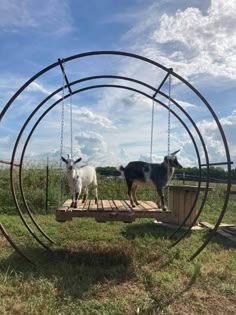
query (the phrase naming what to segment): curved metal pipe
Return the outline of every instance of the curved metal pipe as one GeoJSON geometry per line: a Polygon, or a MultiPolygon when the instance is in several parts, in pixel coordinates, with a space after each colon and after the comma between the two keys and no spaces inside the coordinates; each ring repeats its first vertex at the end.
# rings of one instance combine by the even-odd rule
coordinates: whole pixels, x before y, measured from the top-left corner
{"type": "MultiPolygon", "coordinates": [[[[24,194],[22,178],[22,168],[24,155],[27,144],[28,146],[28,141],[23,149],[23,152],[21,156],[20,162],[20,171],[19,175],[20,181],[20,189],[24,205],[27,211],[27,212],[35,225],[38,229],[47,239],[53,243],[55,243],[42,229],[38,223],[37,223],[32,214],[27,204],[26,199],[24,194]]],[[[21,129],[16,140],[13,152],[15,153],[21,137],[23,133],[29,122],[34,115],[46,102],[63,89],[63,87],[58,89],[46,97],[31,113],[28,117],[21,129]]],[[[70,84],[72,85],[86,81],[95,79],[108,78],[121,79],[137,83],[146,87],[154,91],[156,90],[155,88],[141,81],[134,79],[122,76],[106,75],[101,75],[99,76],[94,76],[81,79],[75,81],[70,84]]],[[[191,121],[194,127],[197,131],[199,134],[199,131],[196,125],[188,114],[176,101],[172,100],[175,104],[191,121]]],[[[191,214],[197,201],[198,195],[197,193],[196,196],[195,201],[193,204],[192,209],[188,212],[191,214]]],[[[58,102],[56,103],[61,102],[62,98],[57,101],[58,102]]],[[[164,97],[168,98],[168,96],[167,96],[163,93],[164,97]]],[[[201,164],[199,161],[199,168],[201,164]]],[[[200,187],[200,180],[199,182],[199,189],[200,187]]],[[[160,100],[158,102],[161,104],[160,100]]]]}
{"type": "MultiPolygon", "coordinates": [[[[207,177],[205,191],[203,199],[200,207],[196,216],[189,227],[188,228],[172,245],[173,246],[177,245],[191,230],[192,227],[194,226],[198,219],[204,207],[207,197],[209,190],[209,159],[207,149],[204,141],[199,129],[189,114],[186,111],[186,115],[193,125],[200,139],[205,155],[206,162],[207,166],[207,177]]],[[[199,163],[200,176],[200,180],[198,183],[198,189],[196,193],[196,197],[193,204],[192,208],[182,222],[175,231],[171,234],[170,238],[172,239],[176,233],[180,231],[180,230],[185,224],[190,217],[193,211],[198,199],[199,193],[200,195],[201,177],[201,169],[202,165],[200,164],[199,163]]],[[[171,99],[171,102],[178,106],[178,103],[173,99],[171,99]]],[[[158,93],[162,95],[168,97],[165,93],[161,92],[158,93]]]]}
{"type": "MultiPolygon", "coordinates": [[[[60,99],[55,102],[45,111],[42,114],[35,123],[30,132],[25,142],[22,152],[21,160],[22,162],[27,147],[33,133],[36,128],[45,115],[58,104],[61,100],[60,99]]],[[[124,86],[118,85],[108,85],[103,84],[105,85],[97,85],[91,86],[74,91],[73,94],[76,94],[81,92],[87,90],[95,88],[108,87],[121,88],[133,91],[143,95],[151,99],[153,99],[152,97],[147,94],[136,89],[124,86]]],[[[201,164],[200,159],[199,151],[194,138],[191,132],[187,126],[183,121],[175,112],[171,110],[171,112],[181,123],[184,127],[188,133],[194,145],[198,159],[199,166],[201,164]]],[[[155,100],[155,101],[168,110],[168,106],[157,100],[155,100]]],[[[68,98],[71,94],[64,95],[64,99],[68,98]]],[[[22,179],[20,179],[21,185],[22,183],[22,179]]]]}
{"type": "MultiPolygon", "coordinates": [[[[226,193],[225,200],[221,213],[214,228],[212,232],[204,243],[196,252],[192,257],[192,259],[197,255],[204,249],[211,239],[215,233],[224,215],[227,208],[228,201],[231,188],[231,174],[230,155],[227,141],[222,127],[215,113],[204,97],[187,81],[180,76],[174,72],[171,74],[187,85],[202,101],[208,109],[212,115],[216,123],[221,135],[224,145],[228,168],[228,181],[226,193]]],[[[82,53],[64,59],[64,63],[75,59],[89,56],[102,55],[114,55],[125,56],[138,59],[146,62],[156,66],[167,72],[170,70],[156,62],[144,57],[130,53],[113,51],[94,51],[92,52],[82,53]]],[[[12,103],[25,88],[33,81],[44,73],[50,70],[56,66],[58,66],[59,62],[53,64],[42,70],[25,83],[13,96],[5,106],[0,114],[0,122],[1,120],[12,103]]],[[[12,173],[12,166],[11,171],[12,173]]]]}
{"type": "Polygon", "coordinates": [[[35,263],[30,260],[20,249],[12,239],[8,233],[7,232],[4,226],[0,222],[0,230],[8,242],[16,252],[28,262],[33,265],[36,266],[35,263]]]}

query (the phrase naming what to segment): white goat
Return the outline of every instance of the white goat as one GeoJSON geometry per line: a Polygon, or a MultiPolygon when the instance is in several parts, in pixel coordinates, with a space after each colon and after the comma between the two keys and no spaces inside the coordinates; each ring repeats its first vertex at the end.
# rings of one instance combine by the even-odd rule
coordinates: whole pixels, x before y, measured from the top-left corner
{"type": "Polygon", "coordinates": [[[77,205],[77,200],[83,190],[83,195],[82,202],[84,203],[87,198],[88,192],[88,186],[93,186],[95,194],[95,202],[96,204],[98,199],[97,194],[97,180],[96,171],[94,167],[92,166],[84,166],[78,169],[76,168],[76,164],[81,161],[82,157],[76,160],[70,159],[68,155],[68,159],[61,157],[62,161],[66,163],[67,170],[66,173],[67,178],[70,190],[72,200],[71,207],[76,209],[77,205]]]}

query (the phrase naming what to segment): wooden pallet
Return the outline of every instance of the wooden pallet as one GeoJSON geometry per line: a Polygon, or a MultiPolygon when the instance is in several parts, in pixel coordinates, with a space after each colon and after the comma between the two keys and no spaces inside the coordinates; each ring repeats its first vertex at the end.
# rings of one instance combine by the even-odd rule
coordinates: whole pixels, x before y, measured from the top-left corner
{"type": "Polygon", "coordinates": [[[139,201],[140,205],[133,208],[129,205],[131,203],[127,200],[98,200],[98,204],[95,204],[94,200],[87,200],[84,204],[80,199],[78,202],[77,208],[70,208],[71,200],[67,200],[60,209],[56,209],[56,220],[59,222],[71,221],[74,217],[90,217],[95,218],[95,220],[99,222],[114,221],[132,222],[136,219],[141,218],[153,218],[157,219],[161,221],[165,221],[171,212],[167,210],[168,211],[163,211],[162,209],[158,209],[156,204],[152,201],[139,201]]]}
{"type": "MultiPolygon", "coordinates": [[[[229,239],[235,243],[236,243],[236,234],[235,236],[236,230],[236,225],[232,224],[220,224],[216,232],[221,235],[229,239]]],[[[200,226],[201,225],[210,229],[211,230],[213,230],[215,226],[207,222],[200,222],[200,226]]]]}

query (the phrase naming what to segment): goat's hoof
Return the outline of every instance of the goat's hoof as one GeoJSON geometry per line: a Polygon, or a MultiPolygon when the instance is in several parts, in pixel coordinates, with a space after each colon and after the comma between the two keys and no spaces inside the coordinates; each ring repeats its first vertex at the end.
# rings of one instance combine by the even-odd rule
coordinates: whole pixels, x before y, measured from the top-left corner
{"type": "Polygon", "coordinates": [[[164,211],[167,211],[167,208],[165,207],[161,209],[164,211]]]}
{"type": "Polygon", "coordinates": [[[77,208],[77,203],[75,203],[74,206],[74,208],[77,208]]]}
{"type": "Polygon", "coordinates": [[[135,206],[135,204],[132,204],[133,209],[135,206]]]}

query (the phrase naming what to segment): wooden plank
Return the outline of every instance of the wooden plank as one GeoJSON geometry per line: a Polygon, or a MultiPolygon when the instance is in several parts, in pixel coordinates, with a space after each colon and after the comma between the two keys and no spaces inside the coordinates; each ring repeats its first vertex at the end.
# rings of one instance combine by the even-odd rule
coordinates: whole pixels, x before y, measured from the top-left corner
{"type": "Polygon", "coordinates": [[[125,205],[127,208],[127,210],[138,211],[143,211],[143,207],[140,205],[136,205],[135,207],[131,207],[130,202],[129,200],[124,200],[125,204],[125,205]]]}
{"type": "Polygon", "coordinates": [[[157,204],[155,202],[151,201],[145,201],[145,202],[150,208],[151,209],[157,210],[158,208],[157,204]]]}
{"type": "MultiPolygon", "coordinates": [[[[185,192],[185,197],[184,214],[185,219],[188,215],[189,213],[192,208],[195,197],[195,193],[191,192],[185,192]]],[[[192,219],[194,219],[195,215],[196,207],[195,205],[195,210],[194,208],[190,216],[186,222],[185,225],[191,225],[192,219]]]]}
{"type": "Polygon", "coordinates": [[[110,206],[109,200],[102,200],[103,211],[111,211],[112,210],[110,206]]]}
{"type": "MultiPolygon", "coordinates": [[[[144,208],[143,209],[148,211],[149,210],[153,209],[154,208],[153,205],[151,200],[149,205],[149,201],[139,201],[140,205],[144,208]]],[[[155,203],[155,205],[157,209],[157,205],[155,203]]]]}
{"type": "Polygon", "coordinates": [[[126,200],[121,200],[121,202],[123,206],[123,210],[121,211],[126,211],[130,212],[130,209],[132,212],[134,208],[132,206],[131,208],[130,201],[129,200],[125,201],[126,200]]]}
{"type": "MultiPolygon", "coordinates": [[[[185,191],[189,192],[189,191],[193,192],[197,192],[198,190],[198,186],[186,185],[169,185],[170,190],[177,191],[185,191]]],[[[207,189],[204,187],[200,187],[200,191],[204,191],[207,189]]],[[[211,191],[213,190],[212,187],[209,187],[208,190],[211,191]]]]}
{"type": "Polygon", "coordinates": [[[140,208],[141,206],[143,210],[149,210],[150,209],[150,205],[149,207],[145,202],[146,201],[138,200],[140,208]]]}
{"type": "Polygon", "coordinates": [[[95,200],[91,200],[90,203],[89,207],[89,211],[97,211],[98,210],[98,206],[95,202],[95,200]]]}
{"type": "Polygon", "coordinates": [[[89,211],[90,201],[88,198],[83,204],[83,208],[82,209],[84,210],[89,211]]]}
{"type": "Polygon", "coordinates": [[[115,205],[118,210],[118,211],[122,212],[126,212],[129,211],[130,208],[129,207],[125,201],[121,200],[113,200],[113,201],[115,205]]]}
{"type": "Polygon", "coordinates": [[[118,211],[113,201],[114,200],[109,200],[109,203],[111,208],[113,212],[117,212],[118,211]]]}
{"type": "Polygon", "coordinates": [[[85,210],[84,207],[85,207],[85,203],[82,202],[82,199],[81,199],[77,201],[77,208],[73,208],[73,211],[81,211],[85,210]]]}
{"type": "MultiPolygon", "coordinates": [[[[231,234],[224,231],[220,228],[218,228],[216,232],[221,235],[225,237],[234,242],[236,242],[236,237],[231,234]]],[[[200,222],[199,224],[208,228],[211,230],[215,229],[214,228],[214,225],[211,224],[207,222],[200,222]]]]}
{"type": "Polygon", "coordinates": [[[70,207],[72,201],[73,200],[69,199],[65,201],[63,205],[63,207],[70,207]]]}
{"type": "Polygon", "coordinates": [[[69,208],[67,207],[61,207],[60,209],[56,210],[56,221],[60,222],[64,222],[70,220],[71,220],[71,213],[69,212],[68,211],[69,208]]]}
{"type": "Polygon", "coordinates": [[[119,200],[113,200],[113,202],[115,206],[118,211],[122,211],[124,208],[122,202],[119,200]]]}
{"type": "Polygon", "coordinates": [[[103,211],[102,200],[99,199],[97,205],[97,210],[99,211],[103,211]]]}

